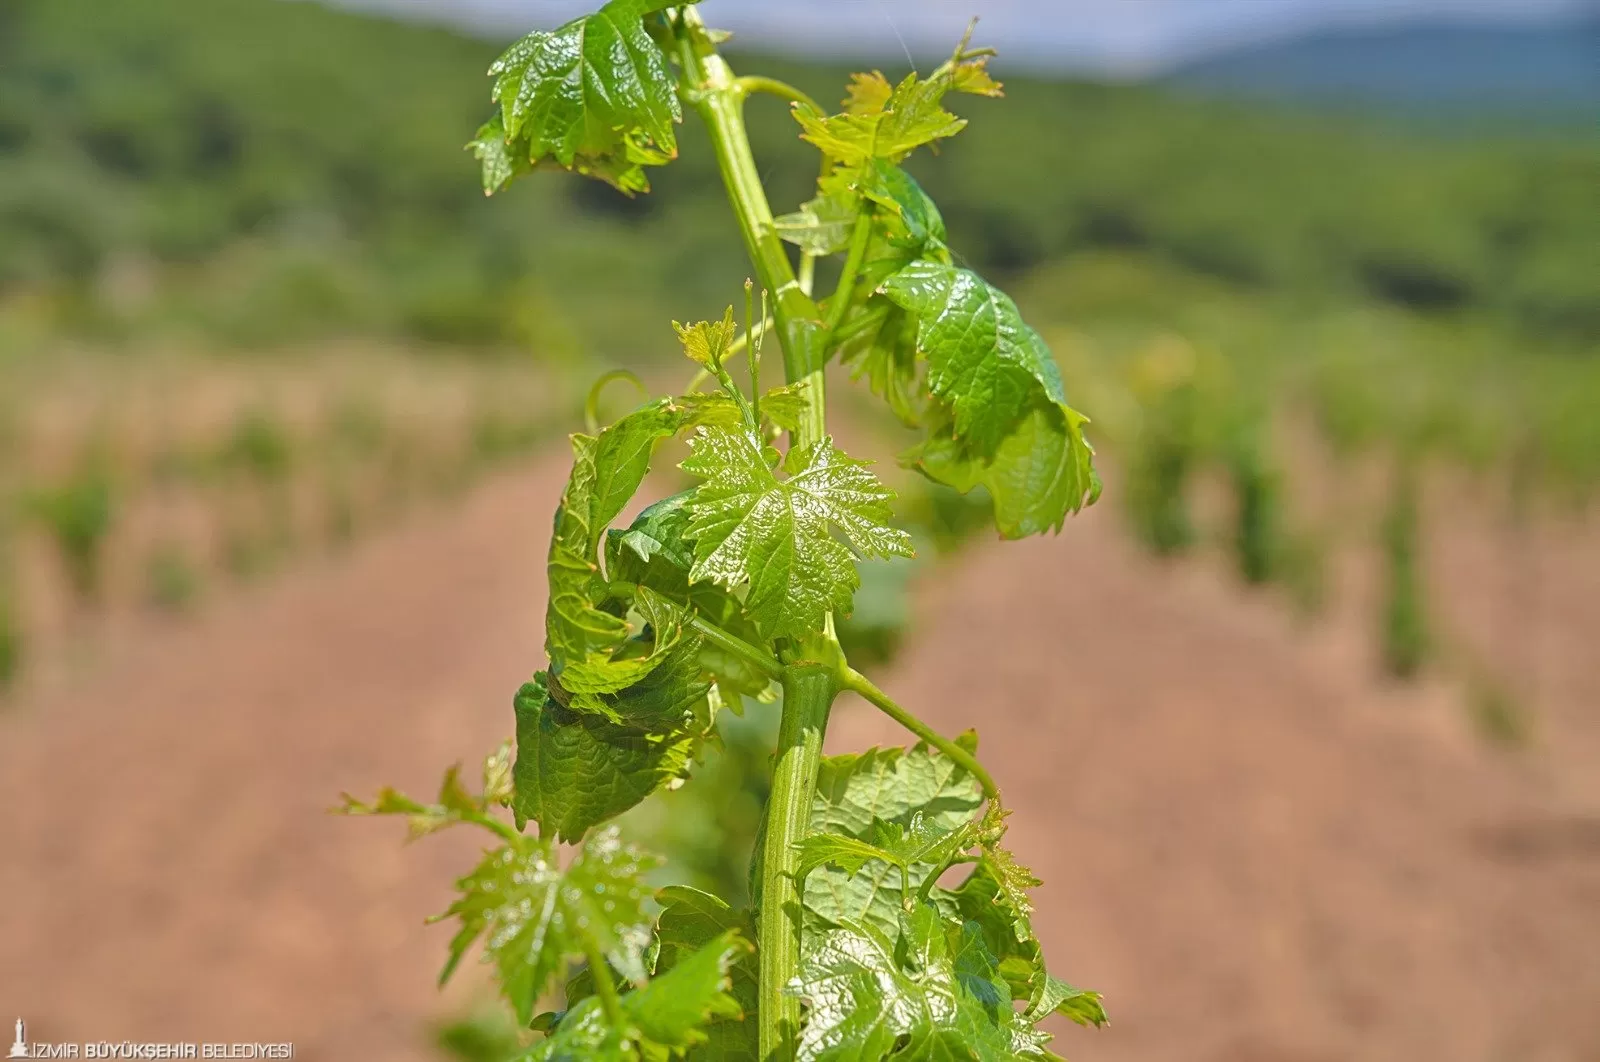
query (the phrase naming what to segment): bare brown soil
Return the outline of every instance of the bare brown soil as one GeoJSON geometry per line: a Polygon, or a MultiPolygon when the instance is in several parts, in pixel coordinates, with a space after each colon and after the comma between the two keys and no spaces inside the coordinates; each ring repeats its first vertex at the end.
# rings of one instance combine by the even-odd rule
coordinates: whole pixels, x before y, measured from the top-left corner
{"type": "MultiPolygon", "coordinates": [[[[1570,566],[1591,548],[1544,558],[1559,637],[1523,632],[1555,701],[1534,748],[1515,754],[1484,747],[1442,683],[1399,692],[1374,685],[1363,633],[1345,619],[1299,634],[1271,597],[1245,595],[1209,566],[1160,567],[1134,553],[1107,506],[1075,521],[1061,538],[976,550],[926,583],[926,619],[886,686],[948,731],[981,727],[985,755],[1015,808],[1013,842],[1042,877],[1040,928],[1060,974],[1106,992],[1115,1023],[1103,1032],[1069,1031],[1059,1045],[1076,1060],[1578,1062],[1600,1056],[1600,798],[1580,750],[1596,749],[1595,597],[1574,589],[1570,566]]],[[[559,457],[478,489],[456,510],[423,517],[354,551],[209,607],[188,625],[121,631],[89,671],[40,686],[0,718],[0,1016],[23,1015],[35,1039],[293,1039],[301,1060],[426,1060],[425,1024],[460,1007],[472,984],[439,997],[433,982],[449,931],[418,924],[443,904],[479,842],[449,835],[403,849],[398,826],[323,815],[342,788],[365,793],[386,782],[425,792],[451,760],[476,760],[510,730],[509,693],[541,662],[544,535],[566,463],[559,457]]],[[[837,750],[901,738],[865,707],[841,706],[829,742],[837,750]]],[[[1462,580],[1478,577],[1482,562],[1469,545],[1440,551],[1462,580]]]]}

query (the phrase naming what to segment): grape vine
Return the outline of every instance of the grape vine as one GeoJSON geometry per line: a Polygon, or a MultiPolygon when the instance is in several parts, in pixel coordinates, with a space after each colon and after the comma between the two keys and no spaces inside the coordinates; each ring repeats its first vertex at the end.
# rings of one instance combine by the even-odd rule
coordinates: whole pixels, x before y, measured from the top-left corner
{"type": "Polygon", "coordinates": [[[731,306],[721,320],[673,326],[698,375],[686,394],[649,401],[611,424],[572,436],[573,469],[557,510],[548,558],[547,665],[514,694],[516,737],[487,759],[479,787],[450,769],[433,804],[385,790],[369,803],[346,797],[343,812],[406,816],[413,836],[471,823],[496,841],[439,919],[455,922],[445,979],[478,941],[507,1003],[528,1035],[521,1060],[986,1060],[1055,1058],[1038,1023],[1055,1013],[1092,1027],[1106,1022],[1100,998],[1048,973],[1031,921],[1034,877],[1003,845],[1008,813],[970,733],[952,740],[934,731],[848,663],[834,630],[860,585],[857,564],[912,554],[911,538],[893,524],[892,493],[869,465],[840,451],[826,425],[824,366],[838,358],[922,438],[901,462],[961,492],[986,488],[1002,538],[1054,532],[1101,491],[1081,414],[1069,406],[1051,353],[1005,294],[955,260],[938,209],[900,163],[967,124],[943,106],[948,94],[1002,95],[971,35],[929,77],[856,74],[837,115],[774,78],[734,75],[695,7],[654,0],[612,0],[595,13],[518,40],[491,69],[496,110],[471,145],[490,194],[535,168],[561,168],[606,181],[628,195],[649,191],[648,171],[676,157],[676,125],[692,110],[706,126],[763,297],[759,315],[749,284],[742,331],[731,306]],[[772,789],[752,869],[753,905],[741,910],[696,889],[644,885],[657,860],[623,843],[611,821],[663,787],[685,783],[713,749],[717,713],[744,710],[745,699],[782,704],[772,789]],[[774,218],[747,139],[742,104],[753,92],[781,96],[823,162],[815,196],[792,213],[774,218]],[[914,746],[821,756],[831,704],[848,690],[910,730],[914,746]],[[617,523],[645,479],[658,443],[684,436],[693,486],[617,523]],[[771,337],[782,357],[784,383],[762,390],[761,356],[771,337]],[[812,289],[818,259],[840,258],[838,285],[822,299],[812,289]],[[748,394],[730,373],[745,359],[748,394]],[[939,884],[959,865],[964,881],[939,884]],[[540,1011],[559,988],[559,1009],[540,1011]]]}

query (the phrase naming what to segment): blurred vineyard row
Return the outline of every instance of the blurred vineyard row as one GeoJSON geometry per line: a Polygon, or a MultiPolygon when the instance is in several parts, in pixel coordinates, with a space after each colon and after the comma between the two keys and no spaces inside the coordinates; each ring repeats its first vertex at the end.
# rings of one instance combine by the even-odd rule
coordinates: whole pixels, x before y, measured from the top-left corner
{"type": "Polygon", "coordinates": [[[359,536],[393,525],[421,503],[455,496],[495,468],[549,441],[567,411],[551,378],[529,363],[440,357],[427,360],[352,347],[318,352],[319,358],[247,362],[143,359],[132,365],[85,356],[0,374],[0,454],[0,692],[20,675],[28,659],[50,660],[89,643],[109,623],[140,613],[177,614],[195,608],[216,585],[247,583],[296,560],[340,549],[359,536]]]}

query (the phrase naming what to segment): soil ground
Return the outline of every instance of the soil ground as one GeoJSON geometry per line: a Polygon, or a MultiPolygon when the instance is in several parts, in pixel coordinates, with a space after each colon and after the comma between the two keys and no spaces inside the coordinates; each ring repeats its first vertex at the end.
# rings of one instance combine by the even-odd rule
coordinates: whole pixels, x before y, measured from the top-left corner
{"type": "MultiPolygon", "coordinates": [[[[974,549],[924,583],[924,620],[884,685],[946,731],[981,727],[984,756],[1015,809],[1012,842],[1043,879],[1038,925],[1059,974],[1106,992],[1114,1025],[1098,1032],[1069,1030],[1057,1046],[1076,1060],[1587,1062],[1600,1050],[1600,796],[1593,767],[1600,717],[1593,655],[1600,623],[1593,545],[1545,558],[1539,613],[1549,629],[1519,621],[1515,644],[1538,654],[1540,687],[1553,700],[1536,745],[1517,754],[1484,746],[1464,720],[1455,691],[1438,684],[1393,691],[1375,684],[1361,626],[1341,619],[1298,633],[1272,598],[1245,594],[1205,563],[1166,568],[1139,556],[1102,505],[1055,539],[974,549]]],[[[299,1060],[427,1060],[427,1023],[457,1011],[475,988],[470,979],[441,996],[433,985],[449,929],[421,927],[476,851],[477,838],[446,836],[403,848],[398,826],[322,815],[343,789],[366,794],[385,782],[427,792],[448,762],[477,760],[510,730],[510,692],[541,662],[544,538],[566,463],[560,456],[488,482],[453,510],[426,514],[352,552],[213,605],[189,623],[120,631],[88,669],[33,689],[0,720],[0,1018],[22,1015],[34,1040],[294,1040],[299,1060]]],[[[901,738],[861,705],[841,705],[829,741],[838,750],[901,738]]],[[[1472,604],[1485,561],[1469,540],[1439,550],[1452,594],[1472,604]]]]}

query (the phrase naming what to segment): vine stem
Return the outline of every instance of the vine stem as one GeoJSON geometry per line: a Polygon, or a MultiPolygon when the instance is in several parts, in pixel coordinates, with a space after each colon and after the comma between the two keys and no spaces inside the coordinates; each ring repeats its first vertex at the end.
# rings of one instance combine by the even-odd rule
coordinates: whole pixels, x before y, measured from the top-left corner
{"type": "Polygon", "coordinates": [[[860,672],[847,666],[841,669],[839,680],[841,688],[857,694],[921,739],[938,750],[971,774],[977,779],[987,800],[998,800],[998,788],[990,775],[968,751],[931,728],[919,718],[898,704],[860,672]]]}
{"type": "MultiPolygon", "coordinates": [[[[759,1056],[762,1062],[786,1062],[794,1056],[800,1021],[800,1001],[783,990],[798,973],[800,949],[798,846],[808,831],[828,714],[838,691],[842,659],[830,614],[820,634],[801,641],[782,669],[784,698],[759,871],[759,1056]]],[[[749,256],[762,286],[773,294],[773,317],[789,385],[805,385],[805,407],[790,441],[791,448],[808,449],[826,436],[824,371],[828,330],[809,291],[810,265],[804,265],[805,280],[798,278],[778,233],[749,142],[743,114],[744,98],[752,88],[789,94],[789,87],[760,78],[740,82],[717,51],[696,9],[688,5],[675,10],[673,25],[681,71],[680,94],[695,108],[708,129],[719,168],[749,256]]]]}
{"type": "Polygon", "coordinates": [[[798,844],[808,833],[821,757],[821,749],[831,705],[838,692],[838,673],[833,667],[814,663],[788,666],[783,679],[784,697],[771,795],[768,804],[765,837],[760,859],[759,992],[759,1058],[765,1062],[792,1058],[800,1024],[800,1001],[783,990],[798,973],[800,954],[800,882],[798,876],[798,844]]]}

